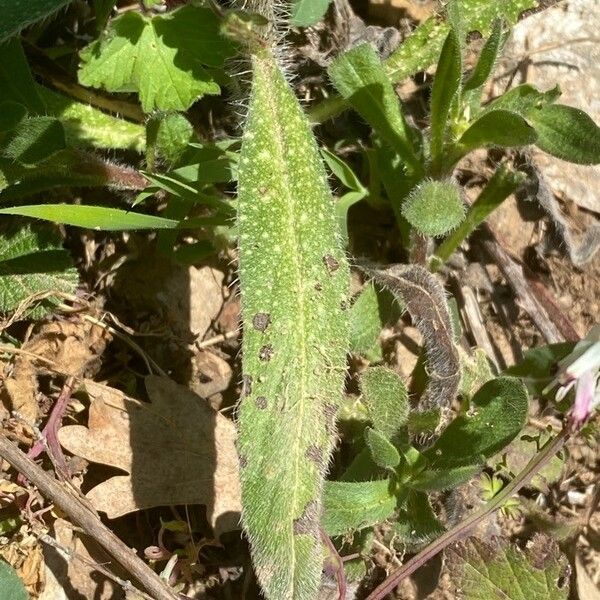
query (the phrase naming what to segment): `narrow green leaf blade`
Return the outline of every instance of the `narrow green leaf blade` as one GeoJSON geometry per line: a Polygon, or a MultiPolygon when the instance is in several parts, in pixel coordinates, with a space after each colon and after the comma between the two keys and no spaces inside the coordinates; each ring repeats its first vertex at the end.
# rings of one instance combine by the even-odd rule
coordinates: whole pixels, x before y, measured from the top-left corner
{"type": "Polygon", "coordinates": [[[380,523],[390,516],[394,512],[396,505],[396,498],[392,490],[392,484],[390,480],[380,480],[364,482],[346,482],[330,481],[326,482],[324,492],[324,507],[323,526],[327,534],[331,536],[341,535],[380,523]]]}
{"type": "Polygon", "coordinates": [[[350,346],[350,350],[354,353],[381,360],[382,356],[378,340],[383,326],[382,319],[377,291],[372,283],[368,283],[355,300],[349,312],[350,346]]]}
{"type": "Polygon", "coordinates": [[[392,86],[374,49],[368,44],[363,44],[344,53],[335,59],[329,68],[328,73],[335,87],[350,103],[353,107],[373,128],[382,138],[396,150],[401,157],[415,172],[421,169],[417,158],[412,134],[402,112],[399,99],[392,86]]]}
{"type": "Polygon", "coordinates": [[[47,17],[53,14],[61,8],[67,5],[72,0],[14,0],[2,3],[2,17],[0,20],[0,42],[7,38],[16,34],[29,25],[47,17]]]}
{"type": "Polygon", "coordinates": [[[445,552],[451,583],[454,591],[460,590],[460,597],[466,600],[487,600],[494,598],[505,600],[566,600],[569,596],[569,563],[558,547],[557,543],[547,535],[536,534],[526,550],[522,551],[518,546],[496,539],[486,542],[475,538],[450,546],[445,552]]]}
{"type": "Polygon", "coordinates": [[[592,165],[600,163],[600,128],[585,112],[570,106],[558,104],[552,104],[530,112],[527,116],[533,125],[538,136],[536,144],[542,150],[554,156],[577,164],[592,165]]]}
{"type": "Polygon", "coordinates": [[[464,91],[473,90],[483,86],[486,81],[491,74],[494,67],[503,42],[503,30],[502,21],[498,19],[494,21],[491,35],[486,42],[479,57],[478,61],[470,76],[463,86],[464,91]]]}
{"type": "Polygon", "coordinates": [[[416,476],[407,483],[414,491],[426,492],[443,491],[453,489],[471,480],[483,467],[479,465],[468,465],[439,469],[427,469],[416,476]]]}
{"type": "Polygon", "coordinates": [[[84,228],[109,231],[116,231],[150,229],[171,229],[180,226],[178,221],[161,217],[131,212],[119,209],[97,206],[71,205],[64,204],[45,204],[41,205],[34,205],[18,206],[0,209],[0,215],[16,215],[28,217],[84,228]]]}
{"type": "Polygon", "coordinates": [[[321,153],[327,165],[333,174],[348,188],[354,191],[364,191],[365,189],[357,176],[349,165],[343,160],[335,154],[326,148],[322,148],[321,153]]]}

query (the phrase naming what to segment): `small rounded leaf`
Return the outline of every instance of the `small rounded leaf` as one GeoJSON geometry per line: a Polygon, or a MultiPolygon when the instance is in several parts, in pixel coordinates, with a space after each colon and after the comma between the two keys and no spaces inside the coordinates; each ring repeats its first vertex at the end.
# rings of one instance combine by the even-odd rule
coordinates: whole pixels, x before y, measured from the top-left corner
{"type": "Polygon", "coordinates": [[[365,431],[365,437],[366,443],[369,449],[374,462],[379,466],[383,468],[395,468],[400,462],[400,455],[398,451],[390,441],[382,433],[375,429],[368,427],[365,431]]]}
{"type": "Polygon", "coordinates": [[[402,214],[413,227],[422,234],[434,237],[443,236],[461,223],[465,215],[465,208],[457,188],[453,183],[428,180],[422,183],[412,191],[402,208],[402,214]]]}

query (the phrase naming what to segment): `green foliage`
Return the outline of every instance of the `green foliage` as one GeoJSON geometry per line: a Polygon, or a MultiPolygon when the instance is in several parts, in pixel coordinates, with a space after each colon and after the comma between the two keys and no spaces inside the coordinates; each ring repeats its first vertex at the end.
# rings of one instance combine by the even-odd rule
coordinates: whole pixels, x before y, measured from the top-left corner
{"type": "Polygon", "coordinates": [[[34,165],[47,159],[56,153],[66,148],[65,132],[60,121],[52,117],[29,117],[24,119],[7,144],[4,150],[4,154],[7,158],[25,165],[34,165]]]}
{"type": "Polygon", "coordinates": [[[192,125],[183,115],[176,113],[172,113],[165,116],[160,122],[158,129],[156,142],[158,153],[171,164],[176,163],[182,156],[188,145],[193,140],[194,132],[192,125]]]}
{"type": "Polygon", "coordinates": [[[402,214],[406,219],[416,230],[425,235],[435,237],[441,236],[456,228],[463,220],[465,216],[465,208],[456,184],[449,181],[425,180],[413,189],[403,205],[402,214]]]}
{"type": "Polygon", "coordinates": [[[320,580],[322,556],[318,530],[323,481],[334,439],[335,416],[343,387],[347,341],[347,326],[343,306],[347,301],[349,275],[324,166],[308,122],[274,58],[264,49],[252,57],[253,77],[248,118],[244,131],[240,158],[238,200],[239,266],[243,329],[243,367],[245,390],[239,409],[239,452],[244,465],[241,471],[243,518],[258,576],[267,598],[305,600],[314,597],[320,580]]]}
{"type": "Polygon", "coordinates": [[[29,25],[35,22],[48,17],[67,5],[72,0],[13,0],[2,4],[2,19],[0,19],[0,42],[11,36],[16,34],[29,25]]]}
{"type": "Polygon", "coordinates": [[[392,469],[398,466],[401,460],[399,452],[383,433],[368,426],[365,430],[365,440],[371,454],[373,460],[379,467],[392,469]]]}
{"type": "Polygon", "coordinates": [[[452,585],[464,600],[487,600],[492,597],[507,600],[566,600],[569,596],[569,577],[570,569],[567,559],[560,551],[557,544],[552,538],[537,534],[524,552],[515,544],[506,544],[497,539],[486,542],[473,538],[450,547],[446,552],[446,561],[452,585]]]}
{"type": "Polygon", "coordinates": [[[28,600],[28,594],[23,583],[13,568],[3,560],[0,560],[0,588],[2,591],[3,600],[28,600]]]}
{"type": "Polygon", "coordinates": [[[402,112],[399,100],[383,68],[381,61],[373,48],[368,44],[363,44],[346,52],[335,59],[328,70],[332,82],[340,93],[373,128],[402,158],[416,174],[421,171],[413,136],[402,112]]]}
{"type": "Polygon", "coordinates": [[[330,0],[292,0],[291,7],[291,14],[290,21],[291,25],[298,27],[305,27],[313,25],[321,20],[324,16],[329,5],[330,0]]]}
{"type": "Polygon", "coordinates": [[[16,215],[34,218],[77,227],[110,231],[117,231],[147,229],[169,229],[178,227],[179,221],[155,216],[131,212],[119,209],[97,206],[71,205],[65,204],[41,204],[37,205],[18,206],[0,209],[0,215],[16,215]]]}
{"type": "MultiPolygon", "coordinates": [[[[0,238],[0,312],[5,313],[14,310],[26,299],[32,296],[52,291],[74,294],[78,281],[78,274],[67,251],[63,249],[60,238],[49,228],[33,228],[25,226],[18,229],[14,227],[4,231],[0,238]]],[[[46,314],[56,298],[51,296],[28,312],[31,317],[39,317],[46,314]]]]}
{"type": "Polygon", "coordinates": [[[369,282],[355,300],[349,312],[349,323],[350,351],[371,358],[375,362],[382,359],[381,349],[378,341],[382,326],[382,316],[380,310],[380,304],[377,292],[373,284],[369,282]]]}
{"type": "Polygon", "coordinates": [[[493,25],[492,31],[483,48],[476,65],[469,77],[465,82],[463,86],[464,92],[474,90],[483,86],[492,73],[504,40],[502,20],[496,19],[493,25]]]}
{"type": "Polygon", "coordinates": [[[393,526],[393,533],[400,538],[400,540],[410,548],[421,545],[440,535],[444,532],[444,527],[436,517],[426,493],[411,490],[407,496],[405,505],[403,509],[399,511],[397,521],[393,526]]]}
{"type": "Polygon", "coordinates": [[[81,52],[82,65],[79,74],[79,80],[83,85],[102,88],[113,92],[134,90],[139,93],[142,108],[147,112],[154,110],[187,110],[195,100],[207,94],[219,94],[220,88],[208,67],[221,67],[226,58],[233,54],[233,49],[229,41],[220,35],[218,18],[210,9],[191,6],[185,6],[164,16],[146,17],[132,10],[113,20],[106,35],[91,44],[81,52]]]}
{"type": "Polygon", "coordinates": [[[557,104],[551,104],[530,110],[527,115],[533,125],[538,136],[536,145],[549,154],[574,163],[588,165],[600,163],[600,127],[584,112],[573,107],[557,104]]]}
{"type": "Polygon", "coordinates": [[[375,429],[380,432],[388,439],[392,440],[398,437],[407,420],[409,411],[408,392],[404,383],[398,374],[386,367],[371,367],[361,375],[360,382],[363,395],[363,401],[367,408],[369,417],[375,429]]]}
{"type": "Polygon", "coordinates": [[[0,103],[0,133],[5,133],[10,131],[16,127],[24,118],[27,113],[27,109],[21,104],[9,100],[5,102],[0,103]]]}
{"type": "Polygon", "coordinates": [[[326,533],[331,536],[342,535],[352,531],[360,530],[383,521],[395,511],[397,501],[393,492],[391,480],[385,480],[357,482],[328,481],[325,485],[323,498],[324,506],[324,512],[322,524],[326,533]]]}

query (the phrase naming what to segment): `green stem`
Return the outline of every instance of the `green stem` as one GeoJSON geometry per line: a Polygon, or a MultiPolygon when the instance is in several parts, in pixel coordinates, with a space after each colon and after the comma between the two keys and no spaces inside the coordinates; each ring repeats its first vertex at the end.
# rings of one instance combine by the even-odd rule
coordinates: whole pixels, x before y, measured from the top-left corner
{"type": "Polygon", "coordinates": [[[430,544],[399,569],[394,572],[371,593],[366,600],[380,600],[393,591],[401,581],[410,575],[432,558],[451,544],[467,536],[469,532],[505,504],[507,500],[529,482],[555,455],[564,446],[570,435],[570,430],[565,426],[555,437],[550,439],[543,447],[529,462],[526,467],[489,502],[481,508],[430,544]]]}
{"type": "Polygon", "coordinates": [[[502,165],[494,174],[486,186],[475,201],[470,207],[464,220],[457,229],[453,231],[437,249],[433,267],[438,267],[449,259],[462,242],[511,194],[523,183],[525,176],[520,172],[513,171],[502,165]]]}

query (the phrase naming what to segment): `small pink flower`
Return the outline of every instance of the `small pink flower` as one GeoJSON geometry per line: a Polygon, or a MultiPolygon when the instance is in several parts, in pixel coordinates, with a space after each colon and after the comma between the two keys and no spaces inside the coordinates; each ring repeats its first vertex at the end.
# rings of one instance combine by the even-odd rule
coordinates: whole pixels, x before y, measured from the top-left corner
{"type": "Polygon", "coordinates": [[[560,386],[556,394],[557,401],[563,399],[571,388],[575,386],[575,401],[568,414],[569,423],[572,430],[578,430],[586,423],[600,402],[600,388],[598,384],[600,376],[600,325],[596,325],[590,331],[586,337],[578,343],[570,354],[560,361],[558,376],[544,389],[543,393],[547,393],[558,384],[560,386]]]}

